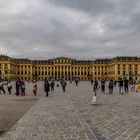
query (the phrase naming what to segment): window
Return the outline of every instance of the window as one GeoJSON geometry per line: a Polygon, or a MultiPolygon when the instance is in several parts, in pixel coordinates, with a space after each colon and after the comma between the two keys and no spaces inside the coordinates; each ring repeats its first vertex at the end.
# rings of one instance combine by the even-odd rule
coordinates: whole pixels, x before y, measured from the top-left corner
{"type": "Polygon", "coordinates": [[[7,67],[7,64],[5,64],[5,67],[7,67]]]}
{"type": "Polygon", "coordinates": [[[118,64],[118,69],[120,69],[120,64],[118,64]]]}

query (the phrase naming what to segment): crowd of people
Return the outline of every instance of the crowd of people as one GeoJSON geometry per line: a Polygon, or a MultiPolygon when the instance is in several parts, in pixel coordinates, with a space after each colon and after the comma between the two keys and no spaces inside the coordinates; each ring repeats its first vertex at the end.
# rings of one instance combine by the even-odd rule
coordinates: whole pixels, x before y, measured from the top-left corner
{"type": "Polygon", "coordinates": [[[91,82],[92,86],[94,82],[94,85],[93,90],[96,90],[101,89],[102,93],[105,93],[105,89],[108,88],[108,92],[109,94],[113,94],[113,91],[114,87],[118,86],[119,88],[119,93],[123,95],[124,93],[128,93],[129,91],[134,92],[140,92],[140,83],[137,82],[133,80],[129,80],[126,78],[122,79],[124,78],[119,78],[119,79],[118,81],[114,80],[110,79],[112,80],[109,80],[108,85],[106,85],[106,81],[105,80],[101,80],[100,84],[99,85],[99,81],[95,80],[95,83],[92,79],[91,82]]]}
{"type": "Polygon", "coordinates": [[[116,87],[119,87],[119,94],[123,95],[125,93],[129,93],[129,91],[132,92],[137,93],[135,92],[140,92],[140,82],[137,82],[131,79],[132,80],[128,80],[127,78],[119,78],[117,82],[116,79],[114,82],[113,79],[110,79],[108,83],[108,85],[106,83],[106,81],[105,80],[101,80],[100,85],[99,83],[96,79],[95,82],[92,80],[91,81],[92,86],[94,82],[93,91],[93,97],[91,103],[92,104],[96,104],[97,100],[96,102],[97,98],[97,90],[98,92],[100,88],[102,92],[102,93],[106,94],[105,93],[113,94],[114,88],[114,87],[118,86],[116,87]],[[105,90],[106,88],[108,88],[108,90],[106,93],[105,90]],[[108,86],[108,87],[105,86],[107,85],[108,86]]]}
{"type": "MultiPolygon", "coordinates": [[[[25,96],[26,94],[26,90],[25,92],[26,86],[25,81],[19,79],[19,78],[15,81],[15,85],[14,83],[13,85],[11,81],[0,81],[0,95],[3,91],[3,94],[6,94],[6,90],[4,89],[5,85],[7,86],[7,90],[10,96],[11,92],[12,94],[12,89],[15,88],[15,95],[17,96],[22,95],[20,96],[25,96]]],[[[55,80],[53,79],[47,79],[47,77],[44,81],[44,89],[46,97],[48,97],[49,93],[49,92],[54,91],[54,87],[56,86],[57,87],[61,86],[62,87],[62,91],[64,92],[66,91],[67,81],[64,79],[59,80],[59,85],[57,82],[57,85],[55,85],[55,80]]],[[[38,81],[34,80],[32,82],[32,87],[33,95],[36,96],[37,94],[37,88],[38,90],[37,82],[38,81]]],[[[79,80],[77,79],[75,79],[75,85],[78,86],[78,84],[79,80]]],[[[70,80],[70,82],[71,84],[73,80],[70,80]]]]}
{"type": "MultiPolygon", "coordinates": [[[[119,92],[122,96],[124,93],[128,93],[129,91],[134,92],[140,92],[140,84],[138,84],[133,80],[128,80],[127,78],[121,79],[123,78],[119,78],[118,82],[111,79],[109,82],[104,81],[106,80],[101,80],[100,82],[96,80],[91,80],[91,84],[93,85],[93,89],[94,95],[95,96],[97,95],[97,91],[99,91],[99,88],[101,92],[105,94],[106,93],[113,94],[114,88],[115,86],[119,87],[119,92]],[[109,84],[106,84],[107,83],[109,84]]],[[[7,89],[9,96],[12,92],[12,89],[15,88],[15,95],[17,96],[22,95],[20,96],[25,96],[26,94],[26,86],[25,81],[18,79],[15,81],[15,85],[13,85],[10,81],[6,82],[0,82],[0,95],[3,91],[3,94],[6,94],[6,90],[4,89],[4,85],[7,85],[7,89]]],[[[55,80],[53,79],[48,79],[46,78],[44,82],[44,86],[45,96],[47,97],[49,96],[49,92],[54,91],[56,85],[56,87],[62,86],[61,87],[63,92],[65,92],[66,91],[67,81],[64,79],[59,80],[59,85],[58,82],[55,86],[55,80]]],[[[33,80],[32,83],[32,87],[33,95],[36,96],[37,94],[38,87],[37,85],[37,81],[33,80]]],[[[79,79],[75,78],[77,79],[71,80],[70,81],[71,84],[74,80],[76,87],[77,85],[78,87],[79,79]]]]}

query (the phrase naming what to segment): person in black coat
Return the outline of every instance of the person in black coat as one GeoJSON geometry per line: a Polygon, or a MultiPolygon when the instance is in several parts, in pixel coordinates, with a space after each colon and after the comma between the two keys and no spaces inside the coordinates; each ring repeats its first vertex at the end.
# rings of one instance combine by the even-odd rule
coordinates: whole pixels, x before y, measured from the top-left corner
{"type": "Polygon", "coordinates": [[[124,87],[125,93],[128,93],[128,89],[129,81],[127,78],[125,78],[124,83],[124,87]]]}
{"type": "Polygon", "coordinates": [[[105,93],[105,80],[102,80],[101,83],[101,87],[102,93],[105,93]]]}
{"type": "Polygon", "coordinates": [[[122,83],[124,83],[122,78],[119,78],[119,93],[123,95],[123,88],[124,84],[122,83]]]}
{"type": "Polygon", "coordinates": [[[109,87],[109,94],[113,94],[113,90],[114,84],[112,78],[109,82],[108,89],[109,87]]]}
{"type": "Polygon", "coordinates": [[[65,93],[67,83],[66,83],[65,79],[62,84],[63,93],[64,91],[65,93]]]}
{"type": "Polygon", "coordinates": [[[48,94],[50,90],[50,85],[48,80],[46,79],[45,78],[44,85],[44,90],[46,93],[46,97],[48,97],[48,94]]]}
{"type": "Polygon", "coordinates": [[[16,90],[16,95],[19,96],[20,95],[21,83],[20,79],[18,78],[15,84],[16,90]]]}

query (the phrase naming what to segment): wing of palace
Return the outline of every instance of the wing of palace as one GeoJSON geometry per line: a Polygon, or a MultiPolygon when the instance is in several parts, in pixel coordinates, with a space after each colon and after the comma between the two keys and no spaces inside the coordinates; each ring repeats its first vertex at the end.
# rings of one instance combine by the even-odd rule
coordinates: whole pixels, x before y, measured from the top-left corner
{"type": "Polygon", "coordinates": [[[75,78],[79,78],[79,80],[92,80],[90,79],[96,80],[94,79],[100,80],[104,79],[107,80],[111,79],[116,80],[120,77],[125,77],[129,78],[131,77],[137,80],[140,78],[140,58],[138,57],[117,57],[109,59],[105,59],[87,60],[78,60],[70,58],[62,57],[55,58],[46,60],[38,60],[22,59],[12,58],[8,56],[2,55],[0,55],[0,79],[6,79],[13,80],[17,78],[19,78],[25,80],[32,80],[34,79],[39,80],[43,80],[47,77],[48,78],[52,78],[56,80],[62,79],[63,78],[67,80],[73,79],[75,78]]]}

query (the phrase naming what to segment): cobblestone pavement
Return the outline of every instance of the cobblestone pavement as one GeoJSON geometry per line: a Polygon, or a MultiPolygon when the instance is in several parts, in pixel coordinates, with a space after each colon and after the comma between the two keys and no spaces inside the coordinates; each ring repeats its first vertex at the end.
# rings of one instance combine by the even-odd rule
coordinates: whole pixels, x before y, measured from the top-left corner
{"type": "Polygon", "coordinates": [[[2,138],[0,140],[140,140],[140,95],[135,93],[131,93],[122,95],[118,94],[118,89],[116,88],[113,95],[109,95],[108,93],[104,94],[98,91],[97,103],[98,102],[96,106],[91,105],[90,103],[92,96],[92,87],[89,82],[80,82],[77,88],[74,84],[68,84],[67,88],[65,93],[63,93],[61,87],[56,88],[56,90],[50,94],[48,98],[42,97],[44,93],[40,94],[40,99],[16,125],[2,138]]]}

